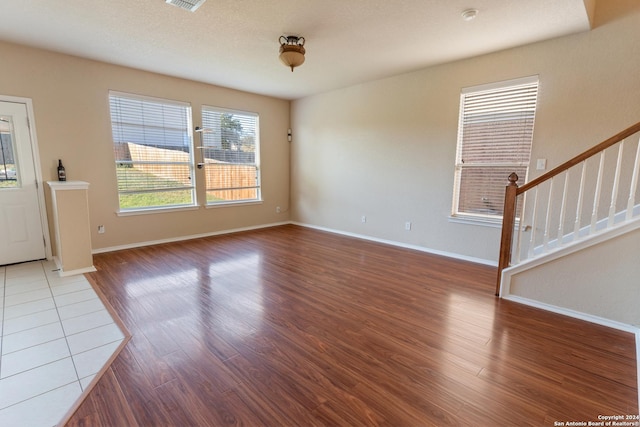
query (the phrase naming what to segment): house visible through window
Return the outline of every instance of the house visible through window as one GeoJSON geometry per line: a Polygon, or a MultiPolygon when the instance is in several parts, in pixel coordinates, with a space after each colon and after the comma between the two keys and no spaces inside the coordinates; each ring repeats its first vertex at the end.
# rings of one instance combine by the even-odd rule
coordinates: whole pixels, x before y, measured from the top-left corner
{"type": "Polygon", "coordinates": [[[192,149],[191,107],[187,103],[114,92],[110,92],[109,96],[120,210],[135,210],[195,205],[195,195],[193,178],[194,164],[192,149]]]}
{"type": "Polygon", "coordinates": [[[463,89],[461,96],[455,176],[453,216],[473,218],[481,220],[498,220],[502,218],[505,188],[509,174],[513,172],[518,174],[520,183],[525,182],[529,164],[534,125],[538,85],[537,76],[495,84],[463,89]]]}
{"type": "Polygon", "coordinates": [[[203,137],[203,150],[204,166],[206,174],[206,190],[207,204],[211,205],[218,204],[260,200],[259,139],[259,123],[258,114],[203,106],[202,111],[203,137]]]}

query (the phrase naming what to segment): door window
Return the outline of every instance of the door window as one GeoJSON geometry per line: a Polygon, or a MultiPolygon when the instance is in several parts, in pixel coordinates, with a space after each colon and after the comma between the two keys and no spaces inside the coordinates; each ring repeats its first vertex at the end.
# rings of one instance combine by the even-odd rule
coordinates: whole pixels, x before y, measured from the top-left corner
{"type": "Polygon", "coordinates": [[[0,189],[5,188],[15,188],[19,187],[17,168],[17,163],[13,143],[14,139],[13,124],[11,116],[0,116],[0,189]]]}

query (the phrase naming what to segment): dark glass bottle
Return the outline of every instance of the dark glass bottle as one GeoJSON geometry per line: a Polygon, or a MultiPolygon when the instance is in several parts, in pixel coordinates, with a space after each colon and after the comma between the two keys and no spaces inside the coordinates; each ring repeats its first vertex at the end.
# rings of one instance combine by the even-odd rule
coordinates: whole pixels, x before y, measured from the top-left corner
{"type": "Polygon", "coordinates": [[[64,166],[63,166],[61,161],[59,158],[58,169],[57,167],[58,179],[60,181],[66,181],[66,174],[64,166]]]}

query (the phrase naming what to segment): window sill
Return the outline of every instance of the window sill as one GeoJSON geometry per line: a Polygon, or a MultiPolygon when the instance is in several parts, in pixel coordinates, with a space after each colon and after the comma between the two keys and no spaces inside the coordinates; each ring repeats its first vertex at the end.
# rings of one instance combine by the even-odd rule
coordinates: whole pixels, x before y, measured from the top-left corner
{"type": "Polygon", "coordinates": [[[263,203],[263,201],[261,200],[253,200],[249,201],[240,201],[226,202],[222,202],[204,205],[206,206],[204,207],[208,209],[213,208],[219,208],[239,206],[254,205],[258,205],[263,203]]]}
{"type": "Polygon", "coordinates": [[[502,217],[496,218],[478,217],[474,216],[458,215],[452,215],[448,217],[449,222],[465,224],[470,225],[476,225],[489,227],[496,228],[502,228],[502,217]]]}
{"type": "Polygon", "coordinates": [[[158,214],[170,212],[187,211],[197,210],[201,208],[198,206],[189,205],[189,206],[164,207],[156,208],[151,208],[131,210],[122,210],[116,211],[116,216],[131,216],[151,214],[158,214]]]}

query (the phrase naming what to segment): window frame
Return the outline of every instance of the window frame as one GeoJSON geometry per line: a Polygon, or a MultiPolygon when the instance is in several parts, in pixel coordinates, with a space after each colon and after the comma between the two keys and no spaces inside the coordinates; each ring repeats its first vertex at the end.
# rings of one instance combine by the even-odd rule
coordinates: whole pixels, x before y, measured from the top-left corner
{"type": "MultiPolygon", "coordinates": [[[[205,174],[204,182],[205,190],[205,206],[208,208],[230,206],[244,204],[254,204],[262,202],[262,189],[260,159],[260,117],[259,113],[209,105],[201,105],[202,132],[200,132],[200,152],[203,167],[205,174]],[[239,165],[255,167],[255,185],[249,186],[214,187],[210,187],[208,167],[217,163],[210,163],[205,160],[205,149],[215,147],[212,145],[208,145],[206,140],[209,135],[215,132],[208,125],[208,121],[205,117],[206,113],[219,114],[228,114],[242,116],[244,121],[247,118],[252,118],[254,127],[253,162],[248,162],[228,163],[239,165]],[[251,191],[252,189],[256,191],[255,198],[242,198],[230,200],[217,200],[211,201],[209,197],[209,192],[218,191],[251,191]]],[[[220,142],[222,145],[222,137],[220,134],[220,142]]]]}
{"type": "MultiPolygon", "coordinates": [[[[196,186],[195,162],[193,136],[192,105],[188,102],[137,94],[110,90],[108,94],[110,121],[112,132],[112,147],[114,155],[114,163],[116,176],[118,199],[118,215],[132,215],[168,211],[196,209],[198,205],[196,186]],[[118,117],[121,121],[116,121],[113,103],[119,99],[126,101],[138,101],[170,107],[175,107],[183,109],[184,121],[180,123],[180,127],[171,130],[181,132],[183,140],[182,147],[187,149],[187,161],[163,161],[159,160],[147,161],[121,160],[116,154],[116,144],[129,141],[119,141],[123,139],[124,131],[117,135],[116,125],[124,123],[121,111],[118,117]],[[187,166],[190,185],[186,185],[174,187],[159,187],[144,189],[137,191],[120,189],[120,180],[118,176],[118,167],[124,164],[138,164],[172,166],[187,166]],[[143,194],[165,192],[177,192],[187,190],[190,194],[190,202],[184,203],[127,207],[122,206],[122,195],[133,194],[143,194]]],[[[145,133],[144,114],[141,110],[141,132],[145,133]]],[[[170,128],[166,126],[162,126],[163,132],[170,128]]],[[[132,120],[130,124],[139,124],[132,120]]]]}
{"type": "MultiPolygon", "coordinates": [[[[460,92],[460,100],[454,178],[452,210],[449,218],[452,222],[471,223],[492,226],[501,226],[503,215],[501,211],[503,207],[503,198],[499,207],[500,213],[496,214],[486,213],[477,213],[460,210],[461,192],[464,171],[472,168],[481,169],[486,169],[495,173],[498,168],[520,169],[525,168],[523,176],[519,176],[521,182],[526,182],[530,167],[532,146],[540,83],[538,75],[464,88],[460,92]],[[533,106],[533,110],[525,120],[531,120],[521,128],[529,127],[530,139],[523,147],[527,150],[526,160],[515,162],[493,161],[465,163],[462,157],[464,142],[466,103],[467,97],[493,93],[508,92],[521,87],[536,88],[533,97],[533,102],[526,105],[533,106]]],[[[504,177],[504,186],[507,185],[508,172],[504,177]]],[[[495,120],[495,123],[503,123],[507,120],[495,120]]],[[[528,99],[524,95],[522,99],[528,99]]]]}

